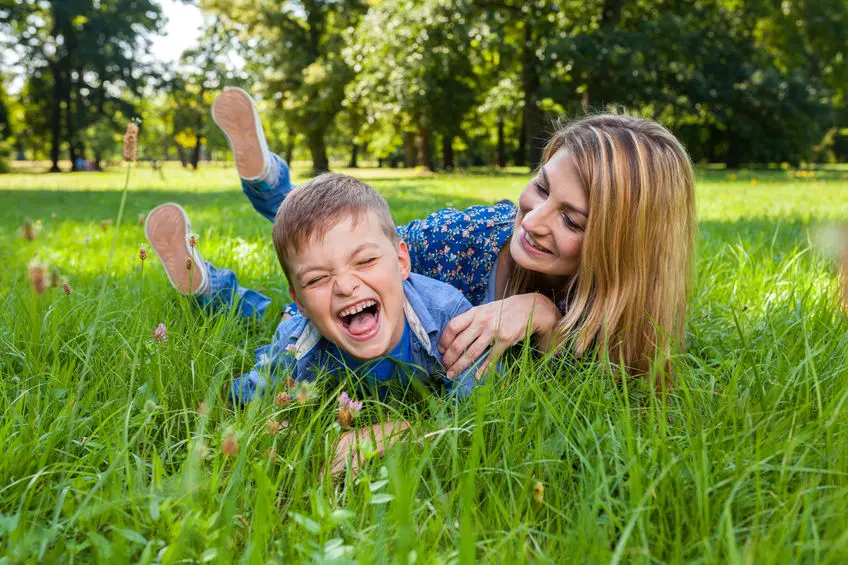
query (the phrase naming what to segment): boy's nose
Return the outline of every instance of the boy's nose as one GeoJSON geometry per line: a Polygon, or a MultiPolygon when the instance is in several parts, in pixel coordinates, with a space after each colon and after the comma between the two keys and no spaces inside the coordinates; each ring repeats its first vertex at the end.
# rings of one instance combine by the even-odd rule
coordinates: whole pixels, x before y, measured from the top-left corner
{"type": "Polygon", "coordinates": [[[360,286],[359,282],[355,277],[347,276],[336,276],[334,288],[336,294],[346,296],[352,295],[360,286]]]}

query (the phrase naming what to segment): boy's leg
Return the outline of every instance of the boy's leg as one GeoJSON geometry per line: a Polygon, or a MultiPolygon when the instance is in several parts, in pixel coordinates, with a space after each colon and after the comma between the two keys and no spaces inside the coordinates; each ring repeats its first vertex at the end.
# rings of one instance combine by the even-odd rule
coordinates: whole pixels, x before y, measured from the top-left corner
{"type": "Polygon", "coordinates": [[[189,236],[191,232],[191,224],[185,211],[178,204],[168,203],[159,206],[150,212],[145,222],[145,234],[153,249],[157,253],[171,283],[180,293],[194,295],[201,304],[227,308],[234,306],[243,317],[262,317],[271,300],[259,293],[240,286],[234,273],[226,269],[217,269],[210,263],[203,260],[197,248],[189,245],[189,236]]]}
{"type": "Polygon", "coordinates": [[[277,210],[285,197],[294,187],[291,183],[288,165],[278,156],[269,151],[256,105],[246,92],[237,88],[228,88],[215,99],[212,106],[213,119],[222,130],[229,142],[244,191],[254,208],[267,219],[273,221],[277,210]]]}

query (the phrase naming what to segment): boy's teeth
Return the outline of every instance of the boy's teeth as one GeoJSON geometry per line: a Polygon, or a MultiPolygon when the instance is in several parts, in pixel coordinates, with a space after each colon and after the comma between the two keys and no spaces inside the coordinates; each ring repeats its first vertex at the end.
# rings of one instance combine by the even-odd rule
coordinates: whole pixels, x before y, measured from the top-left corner
{"type": "Polygon", "coordinates": [[[339,316],[346,317],[355,314],[361,311],[366,308],[377,303],[373,300],[368,300],[349,308],[341,312],[339,316]]]}

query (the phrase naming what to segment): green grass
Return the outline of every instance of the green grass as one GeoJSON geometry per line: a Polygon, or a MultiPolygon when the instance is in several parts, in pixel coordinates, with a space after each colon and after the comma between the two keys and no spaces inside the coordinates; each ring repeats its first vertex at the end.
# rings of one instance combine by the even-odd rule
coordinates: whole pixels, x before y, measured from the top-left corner
{"type": "MultiPolygon", "coordinates": [[[[164,181],[147,167],[132,172],[123,225],[115,232],[124,173],[0,176],[0,304],[0,411],[0,562],[360,562],[442,563],[463,562],[845,562],[848,555],[848,324],[837,306],[837,275],[832,259],[813,245],[820,226],[848,219],[848,170],[818,170],[809,179],[781,171],[698,171],[698,207],[700,230],[696,280],[678,386],[667,403],[659,403],[638,383],[615,380],[595,363],[538,358],[526,349],[462,407],[431,397],[412,404],[367,399],[364,422],[399,416],[442,432],[392,448],[385,458],[370,459],[356,480],[334,482],[318,477],[334,437],[335,391],[327,391],[308,405],[279,408],[269,398],[237,413],[223,405],[218,391],[232,376],[250,367],[253,348],[270,340],[277,314],[289,297],[270,243],[270,223],[255,214],[239,191],[233,169],[208,166],[193,174],[171,167],[164,181]],[[227,313],[205,313],[172,291],[154,257],[142,269],[136,253],[144,235],[136,219],[164,200],[180,202],[189,210],[205,258],[233,268],[246,286],[262,287],[275,300],[264,323],[248,327],[227,313]],[[28,283],[27,265],[35,253],[70,281],[72,296],[53,288],[37,296],[28,283]],[[42,223],[36,241],[24,241],[20,228],[25,216],[42,223]],[[238,437],[238,455],[225,458],[220,444],[230,432],[238,437]],[[153,344],[150,333],[160,321],[168,327],[168,342],[153,344]],[[274,436],[265,431],[268,418],[290,424],[274,436]],[[545,484],[542,504],[533,500],[536,482],[545,484]],[[106,272],[112,241],[118,237],[110,271],[106,272]],[[208,416],[195,411],[202,401],[210,407],[208,416]]],[[[519,172],[437,175],[368,169],[355,172],[385,193],[399,223],[446,205],[459,207],[515,197],[529,177],[519,172]]]]}

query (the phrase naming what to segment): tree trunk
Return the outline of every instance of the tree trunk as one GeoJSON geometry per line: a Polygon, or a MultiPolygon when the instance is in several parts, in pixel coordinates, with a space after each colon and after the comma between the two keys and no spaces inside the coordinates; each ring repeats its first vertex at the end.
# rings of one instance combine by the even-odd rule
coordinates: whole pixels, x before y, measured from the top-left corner
{"type": "Polygon", "coordinates": [[[358,158],[359,144],[354,142],[352,145],[350,160],[348,164],[348,168],[358,168],[358,158]]]}
{"type": "Polygon", "coordinates": [[[542,129],[542,114],[537,103],[538,90],[540,85],[540,79],[536,65],[535,52],[536,47],[533,43],[532,29],[529,21],[524,20],[524,41],[522,45],[522,83],[524,94],[524,127],[525,141],[528,145],[527,154],[528,161],[527,165],[534,170],[541,162],[545,141],[542,129]]]}
{"type": "Polygon", "coordinates": [[[324,130],[320,131],[313,131],[308,134],[308,142],[313,164],[312,172],[316,174],[329,171],[329,166],[324,137],[324,130]]]}
{"type": "Polygon", "coordinates": [[[292,160],[296,134],[293,129],[289,128],[288,131],[288,136],[286,145],[285,150],[284,160],[290,164],[292,160]]]}
{"type": "Polygon", "coordinates": [[[93,163],[95,171],[101,172],[103,171],[102,164],[102,153],[99,151],[95,151],[94,154],[94,163],[93,163]]]}
{"type": "Polygon", "coordinates": [[[66,140],[68,147],[69,158],[71,162],[71,172],[78,172],[80,169],[77,165],[77,158],[81,156],[78,145],[77,134],[77,127],[74,103],[76,86],[73,77],[73,71],[69,69],[66,79],[64,96],[65,94],[65,120],[66,140]]]}
{"type": "Polygon", "coordinates": [[[177,149],[178,157],[183,167],[186,168],[188,167],[188,157],[186,154],[185,148],[179,143],[175,141],[174,143],[177,149]]]}
{"type": "Polygon", "coordinates": [[[195,146],[192,150],[191,157],[191,166],[194,171],[198,169],[201,152],[202,144],[200,135],[198,134],[196,138],[196,142],[195,146]]]}
{"type": "Polygon", "coordinates": [[[51,120],[51,148],[50,153],[52,164],[49,172],[62,172],[58,165],[60,151],[62,126],[62,106],[63,94],[61,80],[61,72],[58,63],[51,63],[50,65],[54,83],[53,94],[53,104],[51,120]]]}
{"type": "Polygon", "coordinates": [[[522,112],[521,123],[521,127],[519,131],[519,137],[518,146],[515,153],[514,162],[515,166],[525,166],[527,161],[526,129],[525,124],[524,115],[522,112]]]}
{"type": "Polygon", "coordinates": [[[415,137],[414,132],[408,131],[403,132],[403,139],[405,155],[404,164],[405,168],[411,168],[416,166],[415,137]]]}
{"type": "Polygon", "coordinates": [[[505,160],[506,153],[504,135],[504,122],[502,117],[498,117],[497,124],[497,144],[494,167],[503,168],[506,164],[506,158],[505,160]]]}
{"type": "Polygon", "coordinates": [[[454,152],[452,144],[453,140],[453,136],[449,134],[443,135],[443,168],[446,169],[451,170],[455,168],[454,152]]]}
{"type": "Polygon", "coordinates": [[[431,133],[428,127],[422,127],[419,135],[418,158],[418,163],[426,169],[432,171],[433,169],[430,152],[431,133]]]}

